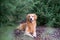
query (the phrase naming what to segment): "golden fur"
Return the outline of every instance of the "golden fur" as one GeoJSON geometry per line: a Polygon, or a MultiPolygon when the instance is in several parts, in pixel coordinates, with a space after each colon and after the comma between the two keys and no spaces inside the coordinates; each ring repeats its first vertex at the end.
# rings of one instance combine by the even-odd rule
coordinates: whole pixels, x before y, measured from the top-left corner
{"type": "Polygon", "coordinates": [[[36,23],[37,15],[35,14],[28,14],[26,17],[26,22],[25,23],[21,23],[19,27],[17,27],[17,29],[22,30],[23,31],[24,29],[26,34],[30,34],[35,37],[36,37],[36,23]],[[30,21],[30,19],[31,19],[31,20],[30,21]]]}

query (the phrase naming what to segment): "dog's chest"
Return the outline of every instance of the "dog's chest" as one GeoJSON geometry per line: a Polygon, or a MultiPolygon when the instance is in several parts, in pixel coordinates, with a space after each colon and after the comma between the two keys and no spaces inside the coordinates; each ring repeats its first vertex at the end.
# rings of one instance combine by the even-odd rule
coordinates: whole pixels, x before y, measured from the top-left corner
{"type": "Polygon", "coordinates": [[[26,26],[26,30],[29,32],[35,31],[33,30],[36,28],[36,24],[28,23],[26,26]]]}

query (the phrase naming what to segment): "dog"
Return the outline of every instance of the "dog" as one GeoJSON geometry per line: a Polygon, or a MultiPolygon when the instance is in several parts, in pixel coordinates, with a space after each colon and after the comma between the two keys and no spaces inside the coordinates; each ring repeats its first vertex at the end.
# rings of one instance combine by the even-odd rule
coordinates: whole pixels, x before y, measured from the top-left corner
{"type": "MultiPolygon", "coordinates": [[[[27,13],[26,20],[27,21],[20,23],[20,24],[17,28],[17,30],[21,30],[23,33],[24,31],[24,35],[27,35],[32,37],[36,37],[36,28],[37,22],[36,24],[37,16],[37,15],[33,13],[31,14],[32,13],[28,14],[27,13]]],[[[18,31],[18,32],[19,32],[19,31],[18,31]]]]}

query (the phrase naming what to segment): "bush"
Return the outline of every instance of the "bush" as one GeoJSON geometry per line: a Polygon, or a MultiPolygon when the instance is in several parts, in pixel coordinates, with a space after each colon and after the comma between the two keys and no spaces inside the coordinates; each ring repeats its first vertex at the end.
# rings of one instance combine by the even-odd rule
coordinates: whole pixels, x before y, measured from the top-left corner
{"type": "Polygon", "coordinates": [[[18,21],[23,20],[28,13],[36,13],[38,15],[37,24],[38,25],[44,25],[52,27],[59,27],[60,25],[60,0],[2,0],[1,2],[0,0],[1,6],[0,4],[1,12],[1,13],[0,17],[1,16],[0,22],[1,20],[1,25],[6,24],[12,23],[16,23],[18,21]]]}

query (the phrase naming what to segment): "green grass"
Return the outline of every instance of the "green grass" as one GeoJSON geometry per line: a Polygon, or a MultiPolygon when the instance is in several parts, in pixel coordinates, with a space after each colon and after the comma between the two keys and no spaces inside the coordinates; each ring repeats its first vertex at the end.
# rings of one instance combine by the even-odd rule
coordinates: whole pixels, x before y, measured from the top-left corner
{"type": "Polygon", "coordinates": [[[0,40],[13,40],[13,30],[18,26],[6,26],[8,27],[4,26],[6,27],[0,27],[0,40]]]}

